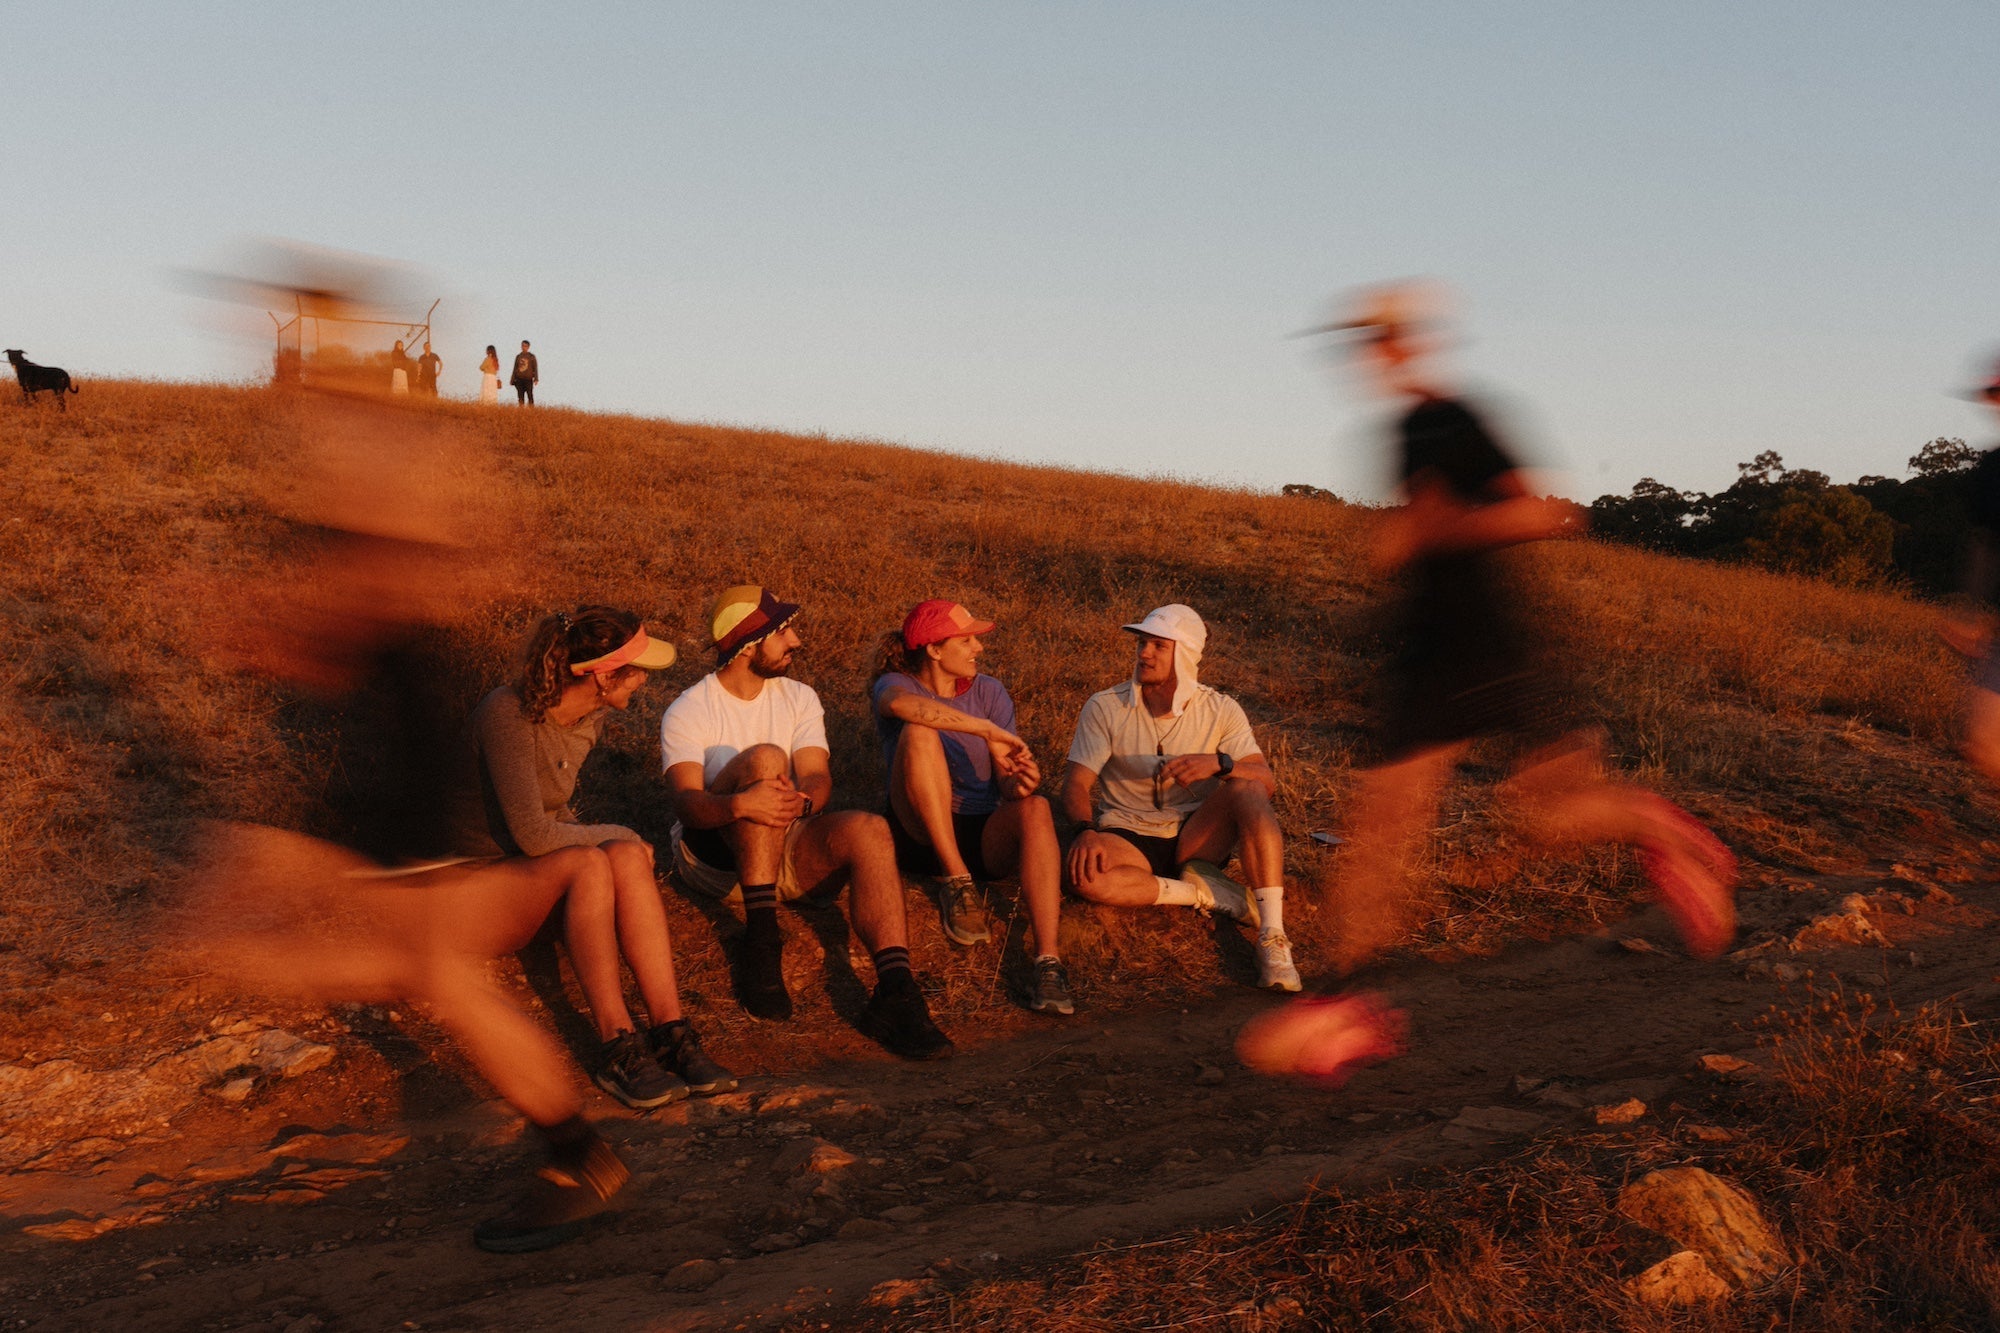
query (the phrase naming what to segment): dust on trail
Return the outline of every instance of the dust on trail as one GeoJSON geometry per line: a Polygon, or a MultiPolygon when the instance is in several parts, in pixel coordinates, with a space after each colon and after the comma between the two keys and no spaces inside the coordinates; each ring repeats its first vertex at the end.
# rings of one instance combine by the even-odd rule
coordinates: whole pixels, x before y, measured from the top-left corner
{"type": "Polygon", "coordinates": [[[884,1283],[943,1283],[1112,1243],[1140,1243],[1282,1207],[1317,1182],[1363,1188],[1417,1168],[1478,1162],[1535,1133],[1594,1123],[1593,1108],[1642,1101],[1647,1125],[1698,1117],[1718,1078],[1697,1056],[1755,1053],[1754,1019],[1782,996],[1792,966],[1911,1005],[1951,994],[1974,1016],[2000,1014],[1999,953],[1982,925],[2000,903],[1994,884],[1932,890],[1902,871],[1777,882],[1744,895],[1745,944],[1796,936],[1861,892],[1880,943],[1801,955],[1768,947],[1711,967],[1682,958],[1656,911],[1603,932],[1447,966],[1405,960],[1392,981],[1413,1014],[1412,1053],[1333,1091],[1253,1079],[1230,1055],[1236,1029],[1272,1000],[1247,990],[1204,999],[1186,1011],[1080,1016],[975,1048],[935,1066],[853,1058],[639,1118],[594,1105],[636,1172],[622,1210],[578,1242],[534,1256],[494,1257],[471,1247],[469,1227],[500,1203],[528,1160],[514,1117],[423,1061],[405,1062],[401,1102],[436,1112],[408,1122],[335,1078],[263,1115],[203,1109],[166,1142],[137,1143],[90,1166],[10,1175],[0,1205],[0,1327],[188,1329],[731,1328],[818,1317],[836,1323],[884,1283]]]}

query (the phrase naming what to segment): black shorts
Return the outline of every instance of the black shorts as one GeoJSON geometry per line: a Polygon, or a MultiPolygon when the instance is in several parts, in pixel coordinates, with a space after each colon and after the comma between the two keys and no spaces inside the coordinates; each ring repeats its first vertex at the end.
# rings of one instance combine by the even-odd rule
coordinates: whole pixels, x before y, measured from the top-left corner
{"type": "Polygon", "coordinates": [[[1178,852],[1178,837],[1163,837],[1148,835],[1118,827],[1110,827],[1098,831],[1123,839],[1142,852],[1152,873],[1159,877],[1177,878],[1182,862],[1178,852]]]}
{"type": "Polygon", "coordinates": [[[733,850],[719,829],[682,826],[681,843],[702,863],[717,870],[734,872],[738,867],[733,850]]]}
{"type": "MultiPolygon", "coordinates": [[[[908,832],[892,808],[887,815],[891,829],[899,868],[911,874],[936,876],[945,873],[934,848],[908,832]]],[[[983,858],[983,833],[993,813],[969,814],[953,812],[952,823],[960,855],[972,877],[981,880],[993,878],[983,858]]]]}

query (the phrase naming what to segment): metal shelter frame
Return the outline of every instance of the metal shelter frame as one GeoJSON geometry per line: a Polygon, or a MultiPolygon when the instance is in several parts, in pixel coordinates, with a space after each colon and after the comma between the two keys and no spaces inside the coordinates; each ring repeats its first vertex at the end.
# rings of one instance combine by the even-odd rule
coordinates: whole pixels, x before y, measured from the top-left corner
{"type": "Polygon", "coordinates": [[[311,325],[314,357],[319,355],[322,342],[322,325],[327,324],[402,329],[401,340],[407,348],[429,339],[433,314],[442,297],[433,301],[420,321],[405,321],[370,319],[306,313],[304,295],[294,295],[295,310],[291,318],[281,321],[275,312],[266,311],[274,326],[274,367],[280,379],[296,378],[296,371],[289,377],[285,373],[288,332],[295,367],[302,362],[305,354],[304,341],[307,325],[311,325]]]}

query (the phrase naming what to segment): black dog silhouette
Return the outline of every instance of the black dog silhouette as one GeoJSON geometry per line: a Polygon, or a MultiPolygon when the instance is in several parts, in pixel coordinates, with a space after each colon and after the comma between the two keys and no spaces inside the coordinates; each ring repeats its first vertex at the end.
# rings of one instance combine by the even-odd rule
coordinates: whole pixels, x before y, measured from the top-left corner
{"type": "Polygon", "coordinates": [[[28,360],[20,349],[6,349],[5,354],[9,363],[13,366],[25,403],[32,403],[33,395],[45,391],[55,393],[58,407],[66,411],[66,393],[75,393],[79,391],[68,373],[61,368],[40,366],[28,360]]]}

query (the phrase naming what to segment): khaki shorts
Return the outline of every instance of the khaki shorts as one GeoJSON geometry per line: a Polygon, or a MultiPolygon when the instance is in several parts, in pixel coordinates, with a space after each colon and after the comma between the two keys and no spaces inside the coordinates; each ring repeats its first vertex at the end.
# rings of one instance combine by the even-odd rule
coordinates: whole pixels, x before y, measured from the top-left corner
{"type": "MultiPolygon", "coordinates": [[[[677,823],[671,828],[672,873],[685,889],[720,901],[741,902],[741,889],[735,869],[722,869],[708,865],[687,848],[683,840],[681,826],[677,823]]],[[[795,846],[808,821],[799,818],[787,828],[776,887],[779,901],[790,901],[804,896],[805,890],[799,885],[794,867],[795,846]]]]}

